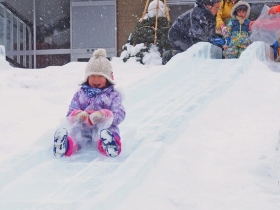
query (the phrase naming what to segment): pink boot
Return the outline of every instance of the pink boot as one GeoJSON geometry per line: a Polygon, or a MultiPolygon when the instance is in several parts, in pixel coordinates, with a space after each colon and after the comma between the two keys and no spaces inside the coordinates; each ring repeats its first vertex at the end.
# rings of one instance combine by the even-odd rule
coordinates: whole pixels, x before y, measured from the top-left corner
{"type": "Polygon", "coordinates": [[[103,129],[100,133],[100,138],[97,143],[98,149],[103,155],[107,156],[114,157],[118,156],[121,152],[121,143],[120,138],[118,134],[107,129],[103,129]]]}
{"type": "Polygon", "coordinates": [[[53,152],[56,157],[70,156],[78,150],[78,146],[68,134],[67,130],[64,128],[61,128],[57,129],[54,135],[54,143],[53,152]]]}
{"type": "Polygon", "coordinates": [[[71,137],[69,135],[68,138],[68,146],[69,144],[67,152],[66,151],[65,156],[70,156],[79,150],[79,145],[75,143],[71,137]]]}

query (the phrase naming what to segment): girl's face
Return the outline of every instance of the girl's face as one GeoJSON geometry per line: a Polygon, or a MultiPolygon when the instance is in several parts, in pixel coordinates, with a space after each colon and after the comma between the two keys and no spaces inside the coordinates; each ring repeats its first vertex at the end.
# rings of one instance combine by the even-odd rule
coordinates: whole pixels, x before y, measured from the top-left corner
{"type": "Polygon", "coordinates": [[[244,10],[238,10],[237,12],[237,16],[243,18],[245,18],[246,14],[246,11],[244,10]]]}
{"type": "Polygon", "coordinates": [[[88,82],[89,86],[94,87],[92,88],[97,88],[101,89],[105,87],[106,85],[107,79],[104,77],[100,75],[92,75],[88,77],[88,82]]]}

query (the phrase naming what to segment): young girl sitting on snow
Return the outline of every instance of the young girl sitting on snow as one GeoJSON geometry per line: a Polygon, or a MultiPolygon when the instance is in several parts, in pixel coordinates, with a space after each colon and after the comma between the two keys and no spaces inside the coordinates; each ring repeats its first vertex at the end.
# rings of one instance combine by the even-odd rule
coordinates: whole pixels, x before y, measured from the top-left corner
{"type": "Polygon", "coordinates": [[[53,151],[55,156],[70,156],[81,148],[85,147],[86,145],[97,144],[97,149],[103,154],[107,156],[114,157],[120,154],[121,150],[121,144],[118,125],[125,119],[125,111],[122,102],[121,94],[114,88],[115,83],[113,77],[112,67],[106,56],[106,51],[103,49],[98,49],[93,53],[93,57],[89,61],[85,70],[85,78],[79,90],[75,94],[71,102],[67,115],[68,122],[70,123],[71,127],[68,132],[65,128],[59,128],[54,135],[54,146],[53,151]]]}
{"type": "Polygon", "coordinates": [[[225,53],[225,57],[228,58],[239,58],[240,54],[251,44],[251,40],[249,39],[251,31],[249,29],[250,20],[248,18],[250,14],[250,8],[249,4],[245,2],[239,1],[233,8],[231,12],[232,19],[229,23],[225,32],[225,36],[226,44],[224,45],[225,53]]]}

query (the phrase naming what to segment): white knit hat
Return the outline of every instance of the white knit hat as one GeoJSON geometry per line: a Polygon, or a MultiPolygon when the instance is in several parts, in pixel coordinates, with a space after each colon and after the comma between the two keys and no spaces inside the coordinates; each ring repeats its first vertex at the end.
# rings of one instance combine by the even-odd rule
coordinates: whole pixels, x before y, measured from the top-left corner
{"type": "Polygon", "coordinates": [[[106,58],[106,53],[105,49],[99,49],[95,50],[86,67],[85,72],[85,78],[83,82],[87,82],[88,77],[92,75],[100,75],[105,77],[110,83],[114,85],[116,84],[114,80],[112,68],[110,61],[106,58]]]}

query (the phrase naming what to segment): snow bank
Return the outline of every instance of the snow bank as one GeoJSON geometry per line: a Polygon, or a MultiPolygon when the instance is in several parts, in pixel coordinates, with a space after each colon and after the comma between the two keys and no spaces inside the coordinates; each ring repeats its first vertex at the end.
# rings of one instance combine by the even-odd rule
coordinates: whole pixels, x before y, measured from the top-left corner
{"type": "Polygon", "coordinates": [[[11,67],[7,61],[6,60],[5,47],[2,45],[0,45],[0,64],[1,62],[0,70],[10,69],[11,67]]]}
{"type": "Polygon", "coordinates": [[[261,41],[257,41],[255,42],[254,42],[250,45],[248,47],[241,55],[239,59],[239,60],[243,60],[240,62],[244,63],[244,68],[249,68],[250,65],[252,60],[256,59],[260,61],[270,69],[270,70],[280,72],[280,67],[279,63],[273,61],[273,53],[272,49],[269,44],[266,43],[261,41]]]}

